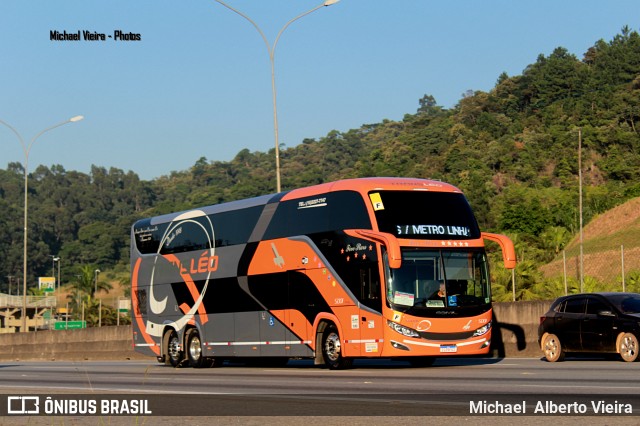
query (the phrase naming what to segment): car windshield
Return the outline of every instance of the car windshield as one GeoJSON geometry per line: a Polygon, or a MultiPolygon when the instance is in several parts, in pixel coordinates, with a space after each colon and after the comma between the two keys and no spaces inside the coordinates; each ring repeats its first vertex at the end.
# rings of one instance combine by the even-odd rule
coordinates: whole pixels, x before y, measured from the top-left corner
{"type": "Polygon", "coordinates": [[[640,294],[628,294],[626,295],[622,295],[614,299],[613,301],[621,311],[626,314],[636,314],[640,313],[640,294]]]}
{"type": "Polygon", "coordinates": [[[402,266],[397,269],[387,268],[387,286],[386,291],[388,303],[393,309],[417,315],[435,309],[480,306],[490,303],[490,290],[487,260],[484,251],[463,251],[412,249],[402,249],[402,266]]]}

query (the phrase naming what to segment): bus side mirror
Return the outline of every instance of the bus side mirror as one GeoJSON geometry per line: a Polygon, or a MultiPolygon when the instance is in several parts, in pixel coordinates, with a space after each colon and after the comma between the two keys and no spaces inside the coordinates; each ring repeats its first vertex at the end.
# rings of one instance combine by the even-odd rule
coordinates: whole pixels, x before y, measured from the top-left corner
{"type": "Polygon", "coordinates": [[[390,233],[378,232],[370,230],[358,229],[351,230],[345,230],[345,233],[352,236],[362,238],[383,244],[386,248],[388,257],[389,267],[393,269],[397,269],[401,267],[401,263],[402,257],[399,243],[396,237],[390,233]]]}
{"type": "Polygon", "coordinates": [[[495,242],[499,244],[501,248],[503,256],[504,265],[506,269],[514,269],[516,266],[516,255],[514,246],[512,241],[505,235],[482,232],[481,234],[483,239],[495,242]]]}

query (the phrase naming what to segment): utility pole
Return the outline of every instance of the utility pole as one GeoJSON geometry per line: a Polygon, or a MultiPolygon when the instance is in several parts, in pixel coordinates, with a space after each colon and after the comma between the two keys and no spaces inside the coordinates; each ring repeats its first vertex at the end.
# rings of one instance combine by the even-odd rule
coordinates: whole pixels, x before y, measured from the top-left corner
{"type": "Polygon", "coordinates": [[[581,152],[582,148],[581,127],[578,130],[578,161],[579,183],[579,245],[580,249],[579,258],[579,266],[580,292],[583,293],[584,291],[584,269],[583,246],[583,206],[582,183],[582,162],[581,158],[582,156],[581,152]]]}

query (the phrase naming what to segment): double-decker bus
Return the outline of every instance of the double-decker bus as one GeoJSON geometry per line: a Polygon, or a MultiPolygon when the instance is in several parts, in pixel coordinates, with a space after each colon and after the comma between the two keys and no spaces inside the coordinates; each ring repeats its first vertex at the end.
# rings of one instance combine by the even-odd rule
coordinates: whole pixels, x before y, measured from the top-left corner
{"type": "Polygon", "coordinates": [[[170,365],[211,366],[233,359],[279,362],[294,358],[310,358],[332,369],[347,368],[355,358],[404,358],[418,365],[428,365],[437,356],[488,354],[491,340],[492,312],[489,269],[484,240],[500,243],[506,268],[515,268],[515,254],[512,242],[505,236],[481,232],[464,193],[452,185],[438,181],[408,178],[363,178],[340,181],[140,220],[132,226],[131,247],[133,344],[137,350],[170,365]]]}

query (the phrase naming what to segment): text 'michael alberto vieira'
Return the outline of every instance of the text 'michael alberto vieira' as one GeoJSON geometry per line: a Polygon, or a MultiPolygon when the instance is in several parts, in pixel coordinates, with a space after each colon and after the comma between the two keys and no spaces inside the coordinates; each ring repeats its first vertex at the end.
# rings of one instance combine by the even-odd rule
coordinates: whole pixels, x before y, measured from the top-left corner
{"type": "Polygon", "coordinates": [[[551,400],[545,401],[537,401],[534,406],[531,402],[527,408],[527,401],[506,403],[498,401],[493,401],[482,400],[478,401],[470,401],[469,414],[539,414],[543,415],[566,414],[633,414],[633,406],[629,403],[621,403],[617,401],[609,402],[602,400],[593,400],[586,403],[573,402],[567,403],[557,403],[551,400]]]}
{"type": "Polygon", "coordinates": [[[73,32],[50,30],[50,41],[105,41],[109,39],[117,41],[141,41],[141,34],[119,30],[115,30],[112,34],[101,33],[94,31],[80,30],[73,32]]]}

